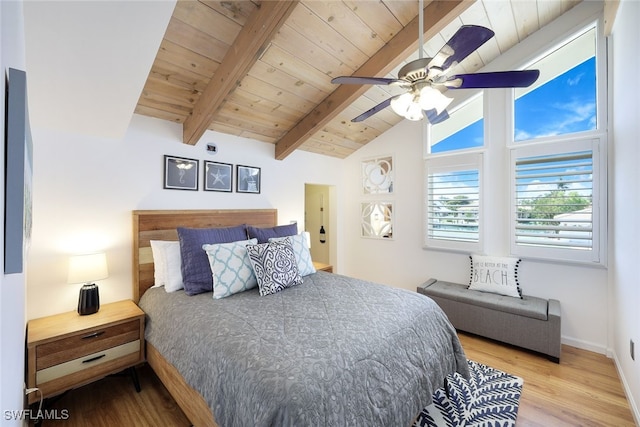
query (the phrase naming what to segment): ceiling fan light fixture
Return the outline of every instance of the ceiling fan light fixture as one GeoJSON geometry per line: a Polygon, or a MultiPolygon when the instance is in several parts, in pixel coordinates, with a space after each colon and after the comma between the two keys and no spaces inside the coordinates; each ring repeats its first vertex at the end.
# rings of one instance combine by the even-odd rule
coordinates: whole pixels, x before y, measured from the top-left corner
{"type": "Polygon", "coordinates": [[[410,106],[406,113],[404,117],[409,120],[412,121],[420,121],[424,117],[422,108],[421,108],[419,103],[414,101],[410,106]]]}
{"type": "Polygon", "coordinates": [[[404,116],[413,101],[413,95],[410,91],[396,97],[391,100],[391,106],[394,112],[400,116],[404,116]]]}
{"type": "Polygon", "coordinates": [[[421,120],[423,116],[422,109],[419,102],[419,97],[415,96],[413,92],[407,92],[391,100],[391,106],[395,113],[409,120],[414,121],[421,120]]]}
{"type": "Polygon", "coordinates": [[[420,107],[424,110],[431,110],[435,109],[437,112],[439,114],[446,109],[453,99],[448,97],[443,94],[438,90],[430,86],[424,86],[420,91],[419,101],[420,107]]]}

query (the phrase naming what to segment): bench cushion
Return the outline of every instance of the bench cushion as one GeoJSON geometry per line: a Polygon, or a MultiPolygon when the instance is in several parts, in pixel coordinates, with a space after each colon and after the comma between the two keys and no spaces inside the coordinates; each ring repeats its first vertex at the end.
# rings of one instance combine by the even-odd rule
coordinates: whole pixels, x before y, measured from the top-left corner
{"type": "Polygon", "coordinates": [[[426,295],[449,299],[495,310],[541,320],[548,320],[548,301],[545,299],[523,295],[522,299],[483,292],[471,290],[464,285],[441,281],[435,281],[430,284],[426,284],[421,287],[426,295]]]}

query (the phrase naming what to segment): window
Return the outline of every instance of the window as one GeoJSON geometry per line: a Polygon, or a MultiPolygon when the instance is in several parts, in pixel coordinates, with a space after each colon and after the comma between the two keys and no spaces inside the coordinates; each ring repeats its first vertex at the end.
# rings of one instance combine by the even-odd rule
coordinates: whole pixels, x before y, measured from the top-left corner
{"type": "Polygon", "coordinates": [[[540,78],[529,88],[518,88],[514,90],[515,97],[514,114],[515,119],[514,134],[514,141],[519,142],[538,138],[555,136],[593,130],[597,129],[596,74],[596,27],[591,28],[546,55],[527,68],[540,70],[540,78]]]}
{"type": "MultiPolygon", "coordinates": [[[[598,75],[597,34],[598,28],[595,23],[545,55],[530,67],[541,69],[541,78],[532,87],[514,90],[514,132],[511,153],[513,194],[512,198],[511,253],[515,255],[566,261],[604,263],[604,245],[606,225],[606,202],[606,180],[606,135],[598,116],[604,117],[597,107],[599,83],[606,79],[598,75]]],[[[600,105],[606,105],[604,92],[602,88],[600,105]]]]}
{"type": "Polygon", "coordinates": [[[545,147],[533,145],[525,149],[512,151],[514,193],[513,214],[516,222],[512,230],[512,253],[537,257],[552,257],[559,260],[570,260],[599,262],[598,237],[599,230],[598,199],[600,192],[598,176],[598,167],[599,139],[552,143],[545,147]]]}
{"type": "Polygon", "coordinates": [[[435,154],[470,148],[482,147],[484,143],[483,97],[482,94],[480,94],[450,113],[450,118],[436,125],[432,126],[432,131],[430,137],[430,152],[435,154]]]}
{"type": "Polygon", "coordinates": [[[480,206],[481,154],[471,154],[463,156],[457,156],[458,163],[447,165],[443,158],[436,158],[427,160],[426,211],[426,245],[431,247],[448,248],[464,248],[471,251],[478,250],[480,241],[480,206]]]}
{"type": "MultiPolygon", "coordinates": [[[[451,114],[450,120],[427,126],[427,146],[425,150],[425,247],[467,252],[489,250],[496,253],[563,262],[606,264],[606,196],[607,110],[605,48],[600,21],[549,27],[533,41],[526,40],[515,48],[523,58],[539,58],[525,68],[540,69],[540,79],[529,88],[487,90],[480,96],[471,93],[469,100],[451,114]],[[583,28],[571,35],[564,28],[579,28],[583,28]],[[483,241],[483,236],[491,236],[491,241],[483,241]]],[[[500,62],[500,69],[522,69],[524,64],[500,62]]]]}

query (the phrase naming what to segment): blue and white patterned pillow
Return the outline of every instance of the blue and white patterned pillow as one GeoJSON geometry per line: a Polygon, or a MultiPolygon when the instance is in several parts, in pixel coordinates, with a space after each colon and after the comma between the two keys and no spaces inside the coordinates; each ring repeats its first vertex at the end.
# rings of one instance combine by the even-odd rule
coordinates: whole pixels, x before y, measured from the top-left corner
{"type": "Polygon", "coordinates": [[[219,244],[206,244],[202,246],[208,257],[213,279],[213,299],[219,299],[253,288],[257,286],[257,281],[247,253],[246,246],[250,244],[257,244],[257,239],[255,239],[219,244]]]}
{"type": "Polygon", "coordinates": [[[290,239],[292,248],[297,262],[297,266],[300,274],[303,277],[316,272],[316,270],[313,264],[309,248],[309,243],[304,233],[292,236],[275,238],[270,238],[268,242],[281,241],[287,238],[290,239]]]}
{"type": "Polygon", "coordinates": [[[290,287],[303,283],[303,280],[299,273],[295,256],[291,244],[291,240],[287,237],[281,241],[252,245],[247,245],[246,249],[255,274],[257,279],[260,295],[264,296],[278,292],[290,287]]]}

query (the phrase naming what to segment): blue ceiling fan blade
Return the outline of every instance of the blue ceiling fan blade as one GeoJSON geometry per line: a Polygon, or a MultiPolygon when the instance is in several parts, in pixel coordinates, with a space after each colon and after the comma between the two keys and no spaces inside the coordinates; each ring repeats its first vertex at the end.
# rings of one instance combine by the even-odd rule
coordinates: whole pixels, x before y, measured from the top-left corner
{"type": "Polygon", "coordinates": [[[436,124],[444,121],[448,119],[450,117],[449,116],[446,110],[444,110],[439,114],[438,114],[436,109],[431,109],[433,110],[425,110],[424,112],[427,118],[431,124],[436,124]]]}
{"type": "Polygon", "coordinates": [[[430,62],[428,68],[437,67],[443,71],[460,62],[494,36],[495,33],[490,29],[481,26],[471,25],[464,25],[456,32],[434,57],[430,62]]]}
{"type": "Polygon", "coordinates": [[[403,80],[389,78],[373,77],[346,76],[345,76],[336,77],[331,80],[332,83],[337,84],[365,84],[384,85],[388,85],[394,83],[408,83],[403,80]]]}
{"type": "Polygon", "coordinates": [[[461,74],[452,76],[443,83],[447,87],[453,89],[486,88],[498,88],[521,87],[527,87],[534,83],[539,77],[539,70],[526,70],[522,71],[508,71],[481,73],[461,74]]]}
{"type": "Polygon", "coordinates": [[[389,106],[390,106],[392,99],[396,98],[396,96],[394,96],[378,104],[372,108],[366,111],[360,115],[351,120],[351,122],[358,122],[362,121],[389,106]]]}

